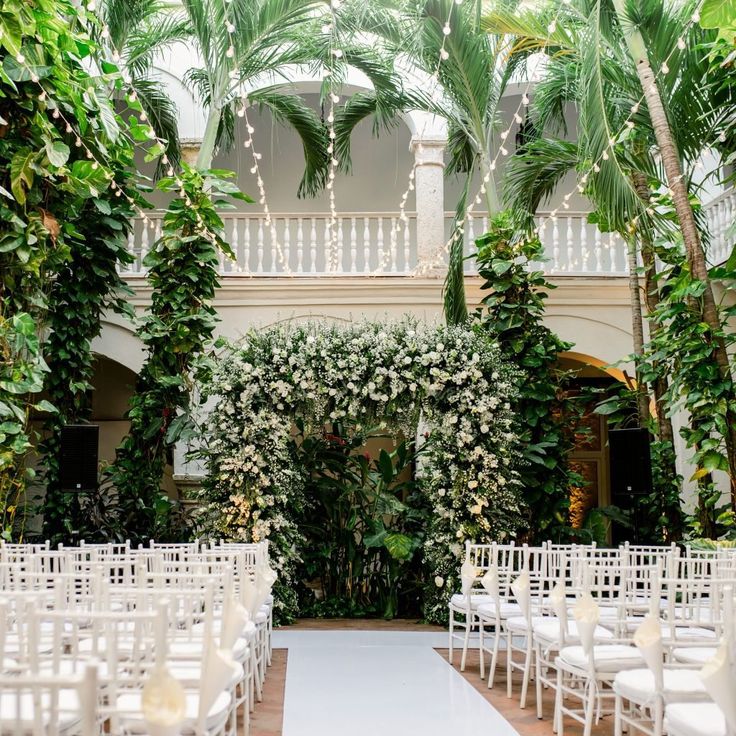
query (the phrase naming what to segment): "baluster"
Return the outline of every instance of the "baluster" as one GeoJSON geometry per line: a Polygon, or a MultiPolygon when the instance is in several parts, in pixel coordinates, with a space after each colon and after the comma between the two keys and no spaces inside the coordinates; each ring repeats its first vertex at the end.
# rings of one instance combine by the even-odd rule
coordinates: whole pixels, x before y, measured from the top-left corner
{"type": "Polygon", "coordinates": [[[716,205],[715,214],[715,225],[713,237],[713,262],[718,263],[726,257],[727,245],[727,235],[729,227],[729,203],[728,199],[724,199],[716,205]]]}
{"type": "Polygon", "coordinates": [[[283,250],[281,250],[281,257],[279,254],[277,235],[277,220],[272,219],[267,232],[270,243],[270,267],[272,273],[278,273],[286,270],[286,266],[283,262],[283,250]]]}
{"type": "Polygon", "coordinates": [[[602,234],[600,229],[595,225],[594,247],[594,251],[596,266],[596,272],[603,272],[602,257],[602,234]]]}
{"type": "Polygon", "coordinates": [[[569,271],[575,271],[576,267],[574,254],[573,231],[573,222],[571,217],[567,217],[566,227],[567,231],[567,251],[566,256],[567,260],[566,269],[569,271]]]}
{"type": "Polygon", "coordinates": [[[557,216],[552,218],[553,224],[553,232],[552,236],[553,240],[553,261],[552,268],[553,272],[557,272],[561,271],[560,264],[559,229],[557,216]]]}
{"type": "Polygon", "coordinates": [[[488,233],[489,229],[489,220],[488,216],[484,215],[482,219],[482,223],[483,233],[484,234],[488,233]]]}
{"type": "Polygon", "coordinates": [[[589,253],[587,247],[587,225],[586,218],[582,217],[580,220],[580,235],[581,257],[581,268],[582,272],[587,273],[589,270],[589,253]]]}
{"type": "Polygon", "coordinates": [[[143,262],[148,252],[149,248],[149,239],[148,226],[144,221],[142,228],[141,236],[140,259],[139,264],[140,262],[139,271],[141,273],[145,273],[146,269],[143,264],[143,262]]]}
{"type": "Polygon", "coordinates": [[[384,271],[384,245],[383,222],[383,217],[377,217],[377,231],[376,235],[377,253],[378,262],[377,265],[377,271],[381,272],[384,271]]]}
{"type": "Polygon", "coordinates": [[[410,269],[411,245],[411,232],[408,217],[405,216],[404,222],[403,239],[403,273],[409,273],[410,269]]]}
{"type": "Polygon", "coordinates": [[[324,272],[328,273],[332,271],[334,255],[334,247],[333,238],[334,234],[330,217],[325,218],[325,224],[324,241],[325,239],[324,255],[325,263],[324,272]]]}
{"type": "Polygon", "coordinates": [[[356,217],[351,217],[350,242],[350,272],[354,274],[357,270],[357,242],[356,217]]]}
{"type": "Polygon", "coordinates": [[[299,217],[298,219],[297,232],[297,259],[296,272],[300,274],[303,273],[303,245],[304,247],[303,238],[303,218],[299,217]]]}
{"type": "Polygon", "coordinates": [[[243,227],[244,231],[243,236],[243,270],[247,273],[251,273],[251,268],[250,263],[251,259],[250,238],[250,218],[244,218],[243,223],[243,227]]]}
{"type": "Polygon", "coordinates": [[[238,222],[238,218],[235,214],[232,219],[231,228],[231,240],[230,245],[235,257],[234,262],[230,261],[229,269],[230,273],[234,271],[239,272],[240,270],[239,245],[238,222]]]}
{"type": "Polygon", "coordinates": [[[337,254],[336,269],[338,273],[344,273],[344,264],[343,260],[344,250],[343,227],[343,218],[341,217],[337,219],[337,254]]]}
{"type": "Polygon", "coordinates": [[[468,214],[466,218],[465,231],[464,255],[470,255],[473,248],[475,241],[474,218],[472,214],[468,214]]]}
{"type": "Polygon", "coordinates": [[[394,274],[397,270],[397,249],[398,221],[396,217],[391,217],[390,242],[390,271],[394,274]]]}
{"type": "MultiPolygon", "coordinates": [[[[135,220],[128,234],[127,243],[127,251],[135,257],[135,220]]],[[[118,264],[118,270],[122,273],[132,273],[136,272],[135,265],[135,259],[131,264],[125,264],[123,269],[120,268],[120,264],[118,264]]]]}
{"type": "MultiPolygon", "coordinates": [[[[608,233],[608,249],[611,254],[611,273],[619,273],[618,258],[618,245],[615,233],[608,233]]],[[[624,263],[627,261],[624,257],[624,263]]]]}
{"type": "Polygon", "coordinates": [[[290,222],[288,218],[283,218],[284,228],[283,251],[283,267],[286,272],[291,271],[291,256],[290,233],[290,222]]]}
{"type": "Polygon", "coordinates": [[[316,217],[311,217],[310,242],[310,273],[316,273],[317,246],[317,236],[316,217]]]}
{"type": "Polygon", "coordinates": [[[257,244],[257,273],[263,273],[264,241],[264,225],[263,218],[258,217],[257,244]]]}
{"type": "Polygon", "coordinates": [[[364,273],[371,273],[370,256],[370,219],[367,217],[363,217],[363,257],[364,261],[363,268],[364,273]]]}

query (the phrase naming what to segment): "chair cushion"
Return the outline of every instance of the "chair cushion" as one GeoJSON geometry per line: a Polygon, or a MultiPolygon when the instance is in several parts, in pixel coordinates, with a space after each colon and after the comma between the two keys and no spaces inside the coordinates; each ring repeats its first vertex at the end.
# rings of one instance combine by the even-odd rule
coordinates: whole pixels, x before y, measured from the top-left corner
{"type": "MultiPolygon", "coordinates": [[[[541,621],[533,626],[534,636],[542,645],[547,646],[555,643],[559,643],[560,626],[558,618],[549,618],[541,621]]],[[[573,620],[568,620],[567,624],[566,643],[572,644],[579,640],[579,636],[577,622],[573,620]]],[[[602,641],[609,640],[613,638],[612,632],[600,626],[596,626],[594,637],[598,641],[602,641]]]]}
{"type": "MultiPolygon", "coordinates": [[[[452,596],[450,602],[450,607],[460,611],[465,611],[467,607],[467,597],[462,595],[460,592],[452,596]]],[[[492,600],[489,595],[479,593],[470,595],[471,603],[471,609],[476,610],[479,605],[490,602],[492,600]]]]}
{"type": "MultiPolygon", "coordinates": [[[[712,641],[717,641],[717,637],[714,630],[696,626],[679,626],[675,625],[674,640],[684,640],[691,641],[695,640],[712,641]]],[[[668,639],[673,638],[670,625],[664,625],[662,628],[662,635],[663,639],[668,639]]]]}
{"type": "MultiPolygon", "coordinates": [[[[117,702],[117,709],[126,730],[132,733],[141,734],[147,733],[141,710],[141,692],[128,692],[119,696],[117,702]]],[[[224,690],[215,700],[205,720],[206,730],[214,730],[227,720],[232,700],[231,693],[224,690]]],[[[185,714],[186,726],[196,722],[198,716],[199,698],[199,692],[186,691],[185,695],[186,699],[185,714]]]]}
{"type": "Polygon", "coordinates": [[[726,726],[724,714],[715,703],[675,703],[666,706],[664,722],[664,728],[669,736],[726,736],[726,726]]]}
{"type": "MultiPolygon", "coordinates": [[[[521,615],[521,609],[518,603],[502,601],[500,605],[499,618],[504,619],[521,615]]],[[[496,619],[496,603],[489,598],[487,602],[482,603],[477,606],[478,615],[482,614],[485,618],[496,619]]]]}
{"type": "Polygon", "coordinates": [[[672,658],[677,662],[685,664],[703,665],[714,657],[717,651],[716,647],[680,647],[672,649],[672,658]]]}
{"type": "MultiPolygon", "coordinates": [[[[666,702],[688,702],[709,701],[710,699],[697,670],[685,669],[664,668],[663,673],[663,695],[666,702]]],[[[650,702],[656,696],[654,673],[648,669],[636,669],[619,672],[615,677],[613,688],[616,693],[633,702],[642,705],[650,702]]]]}
{"type": "MultiPolygon", "coordinates": [[[[599,672],[612,674],[622,670],[629,669],[643,668],[645,664],[641,655],[635,647],[618,644],[602,644],[593,647],[595,668],[599,672]]],[[[588,657],[585,653],[582,646],[570,646],[562,649],[555,661],[579,669],[588,669],[588,657]]]]}
{"type": "MultiPolygon", "coordinates": [[[[530,627],[526,618],[521,616],[516,616],[506,620],[505,624],[507,629],[511,631],[522,632],[527,632],[530,627]]],[[[538,625],[548,620],[548,617],[536,616],[532,616],[531,621],[532,629],[536,625],[538,625]]]]}

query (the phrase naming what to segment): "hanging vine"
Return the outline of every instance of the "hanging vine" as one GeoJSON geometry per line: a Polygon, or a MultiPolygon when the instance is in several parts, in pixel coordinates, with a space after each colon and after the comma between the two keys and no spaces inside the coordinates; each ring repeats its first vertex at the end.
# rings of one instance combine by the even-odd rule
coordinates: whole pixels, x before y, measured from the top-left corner
{"type": "Polygon", "coordinates": [[[221,253],[233,254],[222,237],[223,225],[219,212],[229,197],[251,202],[228,178],[235,176],[231,172],[198,170],[185,165],[179,178],[163,178],[156,186],[161,192],[179,194],[169,205],[163,219],[162,234],[144,261],[152,291],[151,304],[142,319],[138,333],[146,348],[147,358],[138,378],[127,416],[131,428],[117,451],[116,459],[107,476],[116,493],[116,508],[120,527],[130,539],[164,538],[172,532],[172,503],[161,488],[166,464],[170,462],[174,443],[186,436],[192,392],[196,382],[204,379],[205,364],[197,361],[204,353],[213,335],[218,316],[212,304],[219,283],[218,268],[221,253]]]}

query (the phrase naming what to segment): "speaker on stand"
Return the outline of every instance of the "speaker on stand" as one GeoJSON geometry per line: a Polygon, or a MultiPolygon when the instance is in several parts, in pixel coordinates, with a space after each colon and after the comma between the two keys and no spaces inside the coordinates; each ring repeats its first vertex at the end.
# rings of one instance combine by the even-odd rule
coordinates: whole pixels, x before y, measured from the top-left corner
{"type": "MultiPolygon", "coordinates": [[[[653,488],[650,449],[650,435],[648,430],[639,428],[632,429],[612,429],[608,431],[611,487],[611,504],[631,513],[634,543],[640,543],[639,520],[636,511],[637,499],[652,493],[653,488]]],[[[614,543],[625,540],[617,539],[623,530],[617,530],[614,524],[614,543]]]]}
{"type": "Polygon", "coordinates": [[[60,452],[59,473],[60,491],[75,494],[72,508],[78,518],[81,508],[78,494],[95,492],[98,487],[99,426],[92,424],[73,424],[62,427],[60,438],[60,452]]]}

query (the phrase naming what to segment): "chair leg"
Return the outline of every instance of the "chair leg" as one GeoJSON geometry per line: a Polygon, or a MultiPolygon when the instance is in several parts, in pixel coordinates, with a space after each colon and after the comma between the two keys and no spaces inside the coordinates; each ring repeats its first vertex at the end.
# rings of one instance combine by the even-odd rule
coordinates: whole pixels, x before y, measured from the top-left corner
{"type": "Polygon", "coordinates": [[[453,665],[454,642],[454,611],[451,610],[449,620],[449,634],[448,657],[449,665],[453,665]]]}
{"type": "Polygon", "coordinates": [[[468,611],[466,615],[466,624],[462,655],[460,668],[461,672],[465,671],[467,652],[469,646],[469,642],[473,619],[472,611],[468,611]]]}
{"type": "Polygon", "coordinates": [[[495,674],[497,665],[499,649],[501,629],[500,624],[498,620],[494,628],[494,644],[490,668],[488,678],[488,688],[492,688],[494,686],[495,674]]]}
{"type": "Polygon", "coordinates": [[[512,634],[510,630],[506,629],[507,657],[507,697],[512,698],[512,670],[513,672],[512,663],[513,662],[512,655],[512,634]]]}
{"type": "Polygon", "coordinates": [[[616,694],[615,696],[614,717],[614,736],[622,736],[622,699],[620,695],[616,694]]]}
{"type": "Polygon", "coordinates": [[[596,701],[596,693],[595,682],[593,678],[590,678],[588,684],[585,689],[584,702],[584,708],[585,718],[583,736],[591,736],[593,722],[597,704],[596,701]]]}
{"type": "Polygon", "coordinates": [[[553,719],[553,732],[560,736],[563,734],[562,711],[562,689],[563,679],[562,670],[558,668],[556,681],[557,681],[553,719]]]}
{"type": "Polygon", "coordinates": [[[663,717],[664,705],[661,697],[658,697],[654,707],[654,715],[653,736],[663,736],[663,717]]]}
{"type": "Polygon", "coordinates": [[[526,639],[526,649],[523,674],[522,686],[520,700],[520,708],[525,710],[529,682],[531,677],[532,655],[532,649],[531,632],[528,632],[526,639]]]}
{"type": "Polygon", "coordinates": [[[485,653],[484,646],[485,648],[484,633],[484,621],[480,618],[478,618],[479,640],[479,652],[480,674],[480,678],[484,680],[485,674],[485,653]]]}
{"type": "Polygon", "coordinates": [[[537,719],[543,719],[542,692],[542,675],[541,652],[541,646],[537,643],[535,647],[535,660],[536,674],[535,689],[536,701],[537,719]]]}

